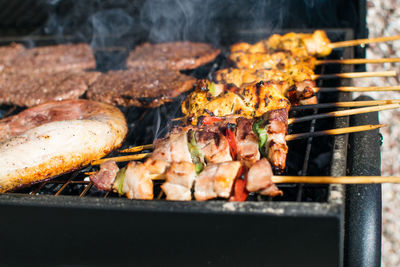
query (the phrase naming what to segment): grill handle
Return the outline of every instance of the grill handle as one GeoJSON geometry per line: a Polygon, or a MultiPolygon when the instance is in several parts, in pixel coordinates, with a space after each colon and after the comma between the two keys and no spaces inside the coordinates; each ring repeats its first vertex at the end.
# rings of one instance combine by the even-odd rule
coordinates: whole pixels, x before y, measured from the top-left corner
{"type": "MultiPolygon", "coordinates": [[[[381,262],[381,224],[382,218],[381,214],[382,210],[381,185],[377,184],[369,184],[365,185],[346,185],[345,229],[345,237],[344,266],[380,266],[381,262]]],[[[378,130],[374,130],[358,133],[354,133],[349,136],[348,171],[350,175],[381,175],[381,164],[380,147],[382,140],[378,130]]],[[[350,120],[351,126],[379,123],[378,112],[352,116],[350,120]]],[[[360,101],[373,99],[367,96],[360,96],[356,100],[360,101]]]]}

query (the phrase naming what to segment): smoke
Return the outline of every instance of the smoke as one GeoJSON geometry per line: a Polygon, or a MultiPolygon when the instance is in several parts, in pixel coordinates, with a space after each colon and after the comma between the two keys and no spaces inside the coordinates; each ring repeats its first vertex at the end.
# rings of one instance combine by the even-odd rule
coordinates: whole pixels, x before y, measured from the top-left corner
{"type": "Polygon", "coordinates": [[[124,35],[130,32],[131,28],[134,23],[134,20],[128,13],[121,9],[111,9],[99,12],[98,12],[89,17],[89,20],[92,26],[92,37],[91,44],[92,48],[103,47],[118,45],[123,46],[125,42],[123,38],[124,35]]]}
{"type": "Polygon", "coordinates": [[[167,1],[152,1],[148,0],[142,5],[140,13],[140,21],[142,26],[148,33],[148,40],[152,42],[164,42],[178,40],[203,41],[214,43],[218,43],[219,39],[219,29],[215,26],[216,20],[220,10],[222,2],[216,1],[204,1],[200,0],[186,1],[181,0],[167,1]]]}

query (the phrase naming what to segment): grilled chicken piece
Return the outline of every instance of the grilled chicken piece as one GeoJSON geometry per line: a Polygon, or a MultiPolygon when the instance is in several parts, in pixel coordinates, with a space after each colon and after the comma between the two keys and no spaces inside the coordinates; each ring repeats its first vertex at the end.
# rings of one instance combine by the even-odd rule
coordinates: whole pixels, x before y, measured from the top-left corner
{"type": "Polygon", "coordinates": [[[189,153],[188,145],[187,132],[188,131],[184,130],[183,131],[176,134],[171,134],[169,137],[170,141],[171,155],[171,161],[176,162],[181,162],[183,161],[190,162],[192,161],[190,151],[189,153]]]}
{"type": "MultiPolygon", "coordinates": [[[[193,125],[197,124],[199,117],[206,116],[213,116],[222,117],[236,115],[249,118],[262,116],[265,113],[270,110],[285,108],[290,109],[290,102],[280,93],[288,89],[288,84],[285,82],[267,82],[251,83],[239,88],[234,86],[229,88],[227,85],[227,90],[218,96],[213,96],[211,92],[207,91],[203,88],[198,88],[188,96],[186,100],[182,104],[182,111],[186,116],[188,121],[193,125]]],[[[210,83],[209,87],[213,87],[212,83],[210,83]]]]}
{"type": "Polygon", "coordinates": [[[288,90],[287,94],[287,98],[288,97],[292,105],[303,105],[316,104],[317,102],[317,98],[315,94],[316,92],[316,86],[315,81],[309,80],[303,80],[305,81],[295,83],[297,85],[292,87],[288,90]]]}
{"type": "Polygon", "coordinates": [[[94,160],[99,159],[120,146],[127,132],[127,126],[125,118],[118,108],[104,104],[80,99],[46,103],[26,110],[16,115],[0,120],[0,192],[5,192],[26,185],[39,182],[84,166],[94,160]]]}
{"type": "Polygon", "coordinates": [[[284,71],[275,69],[271,70],[260,69],[258,70],[229,68],[230,69],[223,69],[216,72],[215,79],[218,83],[233,84],[238,87],[244,86],[249,83],[265,81],[287,82],[287,86],[278,87],[282,90],[281,93],[289,98],[290,102],[294,105],[316,104],[316,99],[315,95],[316,91],[316,85],[313,79],[313,71],[307,67],[297,66],[284,71]]]}
{"type": "Polygon", "coordinates": [[[248,172],[247,177],[246,189],[250,192],[258,192],[263,195],[275,197],[274,196],[282,195],[284,192],[280,191],[272,181],[271,178],[273,174],[271,166],[269,162],[264,157],[254,163],[250,168],[248,172]]]}
{"type": "Polygon", "coordinates": [[[317,30],[310,34],[300,34],[292,32],[281,36],[282,35],[274,34],[267,40],[266,45],[270,50],[287,50],[294,51],[298,54],[308,56],[324,57],[330,54],[332,50],[329,45],[330,41],[325,32],[321,30],[317,30]]]}
{"type": "Polygon", "coordinates": [[[147,169],[145,164],[143,163],[131,161],[127,165],[125,173],[125,178],[123,182],[123,186],[122,189],[123,191],[129,199],[153,199],[153,184],[150,173],[147,169]]]}
{"type": "Polygon", "coordinates": [[[237,121],[235,139],[236,139],[237,153],[237,159],[243,162],[248,168],[252,166],[256,161],[260,159],[259,145],[257,136],[254,133],[252,127],[254,120],[250,119],[242,118],[238,118],[237,121]]]}
{"type": "Polygon", "coordinates": [[[286,142],[286,137],[288,126],[287,122],[288,120],[288,111],[285,109],[281,109],[279,110],[273,110],[265,114],[264,117],[269,123],[267,129],[268,135],[268,139],[265,145],[265,148],[267,152],[267,156],[272,165],[279,171],[284,171],[286,164],[286,160],[288,149],[286,142]]]}
{"type": "Polygon", "coordinates": [[[300,65],[302,66],[306,66],[311,69],[315,69],[315,63],[316,59],[312,57],[299,57],[291,52],[289,51],[279,51],[274,53],[263,52],[252,53],[244,52],[235,52],[229,55],[229,60],[233,62],[236,67],[240,69],[250,69],[254,70],[259,69],[270,69],[283,70],[300,65]]]}
{"type": "Polygon", "coordinates": [[[195,184],[195,188],[194,195],[196,200],[202,201],[212,199],[217,197],[228,198],[230,195],[234,181],[238,174],[240,170],[241,166],[240,162],[236,161],[225,162],[212,164],[208,164],[205,168],[200,174],[196,180],[195,184]]]}
{"type": "Polygon", "coordinates": [[[170,167],[166,174],[166,181],[161,187],[165,194],[167,200],[179,200],[183,201],[192,199],[191,193],[191,189],[196,176],[195,167],[194,163],[184,162],[173,162],[170,167]]]}
{"type": "Polygon", "coordinates": [[[100,165],[100,171],[97,172],[89,177],[92,182],[98,189],[106,191],[111,191],[112,187],[119,169],[115,161],[110,160],[105,162],[100,165]]]}
{"type": "Polygon", "coordinates": [[[230,155],[229,145],[227,140],[225,136],[220,133],[215,127],[207,127],[206,129],[200,130],[196,132],[196,140],[199,147],[207,163],[218,163],[232,160],[231,153],[230,155]]]}
{"type": "Polygon", "coordinates": [[[312,69],[306,66],[297,65],[283,70],[275,69],[241,69],[235,68],[221,69],[215,73],[215,79],[217,83],[233,84],[239,87],[246,84],[255,82],[266,81],[278,81],[276,82],[287,81],[290,86],[296,85],[297,82],[301,82],[307,80],[312,80],[314,73],[312,69]]]}
{"type": "Polygon", "coordinates": [[[263,40],[253,45],[245,43],[240,43],[236,44],[231,47],[231,52],[266,53],[271,53],[279,51],[290,51],[294,54],[299,57],[308,57],[313,56],[320,57],[324,57],[330,54],[332,49],[329,47],[330,41],[325,32],[317,29],[314,33],[310,34],[300,34],[292,32],[284,35],[280,35],[276,34],[272,35],[268,40],[263,40]]]}

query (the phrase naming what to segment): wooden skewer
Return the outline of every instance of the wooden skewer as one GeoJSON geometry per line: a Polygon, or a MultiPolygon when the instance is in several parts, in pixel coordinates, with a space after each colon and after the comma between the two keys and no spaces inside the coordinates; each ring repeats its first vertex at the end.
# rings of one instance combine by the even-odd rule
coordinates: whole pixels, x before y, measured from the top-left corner
{"type": "Polygon", "coordinates": [[[298,183],[321,184],[366,184],[375,183],[379,184],[384,183],[400,183],[400,177],[392,176],[380,177],[382,176],[341,176],[337,177],[327,176],[272,176],[271,180],[275,183],[298,183]]]}
{"type": "Polygon", "coordinates": [[[357,58],[353,59],[332,59],[320,60],[316,60],[315,63],[316,65],[329,64],[369,64],[374,63],[372,64],[379,63],[395,63],[400,62],[400,58],[388,58],[372,59],[357,58]]]}
{"type": "Polygon", "coordinates": [[[372,87],[360,87],[347,86],[343,87],[316,87],[315,90],[317,92],[339,92],[337,91],[346,92],[363,92],[378,91],[376,92],[383,91],[400,91],[400,86],[392,86],[372,87]]]}
{"type": "MultiPolygon", "coordinates": [[[[283,183],[295,183],[318,184],[369,184],[396,183],[400,183],[400,177],[392,176],[388,176],[384,177],[380,176],[340,176],[336,177],[328,176],[272,176],[271,178],[272,182],[276,184],[283,183]]],[[[165,176],[158,175],[151,179],[154,180],[165,180],[165,176]]],[[[85,175],[91,175],[97,172],[86,172],[85,175]]]]}
{"type": "Polygon", "coordinates": [[[315,119],[318,119],[330,117],[335,117],[348,116],[358,114],[387,110],[393,109],[400,108],[400,104],[389,104],[387,105],[383,105],[371,107],[367,107],[354,109],[343,110],[330,112],[301,117],[295,118],[289,118],[288,120],[288,124],[296,123],[301,122],[307,121],[315,119]]]}
{"type": "Polygon", "coordinates": [[[400,103],[400,99],[397,99],[393,100],[382,100],[362,101],[353,101],[343,102],[323,103],[309,105],[295,106],[291,106],[291,110],[301,110],[305,109],[322,108],[346,107],[352,107],[373,106],[377,105],[394,104],[398,104],[400,103]]]}
{"type": "Polygon", "coordinates": [[[397,76],[397,75],[396,71],[381,71],[379,72],[353,72],[345,73],[325,74],[315,74],[310,77],[313,79],[324,79],[343,78],[357,78],[378,77],[393,77],[397,76]]]}
{"type": "Polygon", "coordinates": [[[104,162],[110,160],[112,160],[116,162],[124,162],[128,161],[137,160],[143,159],[151,155],[151,153],[141,153],[143,154],[138,154],[123,156],[107,158],[105,158],[93,161],[91,164],[92,165],[99,165],[104,162]]]}
{"type": "MultiPolygon", "coordinates": [[[[289,135],[285,136],[287,141],[291,141],[296,139],[300,139],[325,135],[336,135],[348,133],[364,131],[371,130],[387,126],[383,124],[379,124],[377,125],[368,125],[349,127],[334,129],[327,130],[315,132],[303,133],[289,135]]],[[[94,165],[98,165],[104,162],[109,160],[113,160],[117,162],[122,162],[134,160],[138,160],[143,159],[151,155],[151,153],[143,153],[141,154],[137,154],[117,157],[107,158],[102,159],[94,161],[90,164],[94,165]]],[[[149,144],[146,146],[149,147],[153,145],[149,144]]]]}
{"type": "Polygon", "coordinates": [[[152,149],[153,147],[153,145],[151,144],[146,144],[148,145],[144,145],[132,147],[122,150],[121,150],[118,152],[125,153],[132,153],[137,152],[148,149],[152,149]]]}
{"type": "Polygon", "coordinates": [[[367,125],[348,127],[320,131],[314,132],[301,133],[288,135],[286,137],[286,141],[290,141],[298,139],[302,139],[312,137],[314,137],[326,135],[336,135],[348,133],[349,133],[372,130],[386,126],[385,124],[380,124],[376,125],[367,125]]]}
{"type": "Polygon", "coordinates": [[[372,43],[383,42],[392,41],[400,39],[400,35],[394,35],[396,36],[381,37],[362,39],[352,40],[337,42],[331,43],[330,42],[329,47],[333,49],[336,48],[352,46],[356,46],[359,45],[372,43]]]}

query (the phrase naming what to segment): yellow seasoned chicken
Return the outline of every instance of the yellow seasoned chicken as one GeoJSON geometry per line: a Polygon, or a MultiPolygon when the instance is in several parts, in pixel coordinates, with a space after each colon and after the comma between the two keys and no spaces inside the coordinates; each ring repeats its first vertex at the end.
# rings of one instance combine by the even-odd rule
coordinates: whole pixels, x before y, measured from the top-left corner
{"type": "Polygon", "coordinates": [[[199,117],[223,117],[233,115],[238,115],[242,117],[259,117],[268,111],[278,109],[290,109],[290,103],[288,99],[283,96],[282,91],[286,91],[288,87],[288,83],[284,81],[280,82],[271,81],[246,84],[241,87],[227,87],[221,92],[216,93],[215,84],[209,81],[203,81],[186,99],[182,104],[181,108],[187,119],[192,125],[196,125],[198,121],[199,117]]]}
{"type": "Polygon", "coordinates": [[[282,35],[274,34],[269,39],[260,41],[258,43],[254,44],[241,43],[235,44],[231,47],[231,52],[264,53],[270,54],[279,51],[291,51],[293,55],[300,58],[313,56],[316,57],[324,57],[330,54],[332,49],[330,46],[330,41],[324,31],[320,30],[316,30],[314,33],[310,34],[292,32],[282,35]]]}
{"type": "Polygon", "coordinates": [[[302,82],[306,80],[314,80],[314,74],[313,70],[304,65],[298,65],[292,67],[285,70],[271,69],[272,70],[264,69],[238,69],[234,68],[222,69],[215,73],[215,79],[218,83],[233,84],[239,87],[245,84],[254,82],[267,81],[277,81],[279,82],[284,81],[288,82],[289,86],[293,86],[297,82],[302,82]]]}

